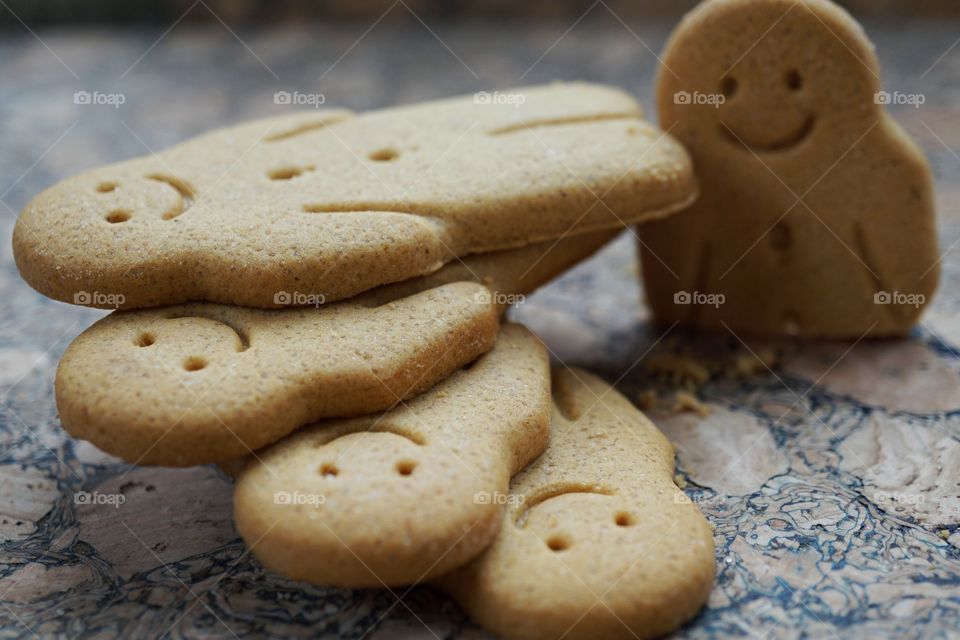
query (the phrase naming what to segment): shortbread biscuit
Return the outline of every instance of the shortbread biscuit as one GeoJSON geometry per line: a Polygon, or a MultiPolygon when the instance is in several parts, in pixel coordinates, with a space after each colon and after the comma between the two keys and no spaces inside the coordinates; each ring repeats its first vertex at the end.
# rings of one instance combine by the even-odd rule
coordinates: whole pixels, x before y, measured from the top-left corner
{"type": "Polygon", "coordinates": [[[324,111],[262,120],[214,131],[158,154],[96,169],[58,184],[36,197],[23,211],[14,230],[14,254],[22,276],[39,291],[58,300],[106,308],[137,308],[192,301],[209,301],[263,308],[277,307],[277,291],[298,291],[331,301],[348,298],[376,286],[431,273],[455,256],[503,249],[659,217],[688,205],[697,189],[688,156],[680,145],[643,120],[636,100],[618,89],[588,84],[561,84],[515,90],[508,101],[478,95],[354,115],[344,111],[324,111]]]}
{"type": "Polygon", "coordinates": [[[877,58],[861,27],[841,8],[825,0],[707,0],[687,15],[667,43],[657,89],[661,126],[683,142],[693,157],[703,193],[694,206],[672,218],[640,226],[646,293],[657,321],[763,334],[845,338],[903,334],[915,323],[936,289],[939,273],[931,172],[926,159],[883,107],[895,90],[881,91],[877,58]]]}
{"type": "Polygon", "coordinates": [[[201,303],[146,310],[116,312],[94,324],[70,345],[59,364],[55,387],[60,420],[68,432],[132,463],[183,466],[226,460],[267,445],[300,426],[325,417],[356,415],[384,410],[400,400],[421,393],[494,345],[500,309],[594,252],[613,236],[612,232],[598,232],[522,248],[468,257],[426,277],[381,287],[352,300],[318,308],[297,308],[271,311],[201,303]]]}
{"type": "Polygon", "coordinates": [[[656,427],[625,398],[598,378],[579,370],[553,370],[553,411],[549,449],[512,480],[501,532],[487,551],[460,569],[438,580],[472,618],[494,633],[513,639],[567,639],[652,638],[676,629],[696,614],[708,597],[714,577],[714,548],[712,531],[702,514],[674,484],[674,455],[670,443],[656,427]]]}
{"type": "Polygon", "coordinates": [[[408,585],[424,581],[466,563],[488,545],[498,531],[510,477],[545,449],[549,435],[550,408],[549,359],[543,344],[521,325],[505,324],[493,350],[417,398],[386,413],[347,420],[328,420],[300,430],[253,457],[237,477],[234,504],[237,529],[265,567],[287,576],[323,585],[363,586],[408,585]]]}

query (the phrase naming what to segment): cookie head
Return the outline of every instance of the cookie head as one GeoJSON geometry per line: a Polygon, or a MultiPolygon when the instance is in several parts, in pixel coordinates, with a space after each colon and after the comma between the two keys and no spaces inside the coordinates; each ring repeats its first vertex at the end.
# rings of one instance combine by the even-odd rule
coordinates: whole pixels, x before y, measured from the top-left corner
{"type": "Polygon", "coordinates": [[[254,464],[241,475],[236,496],[238,526],[265,565],[282,574],[327,585],[375,587],[413,583],[468,560],[487,544],[498,531],[500,506],[472,500],[473,496],[506,483],[507,470],[501,467],[488,473],[467,468],[445,448],[436,446],[433,437],[385,418],[379,421],[357,421],[306,428],[259,456],[263,464],[254,464]]]}
{"type": "Polygon", "coordinates": [[[687,16],[668,42],[658,86],[658,100],[663,125],[691,144],[708,145],[723,154],[736,149],[751,155],[789,154],[858,135],[875,119],[874,95],[878,89],[877,66],[872,50],[857,24],[844,11],[824,0],[708,0],[687,16]]]}
{"type": "Polygon", "coordinates": [[[567,588],[584,598],[589,596],[591,590],[599,593],[619,578],[625,567],[600,567],[596,559],[606,545],[621,549],[630,548],[639,553],[644,541],[643,529],[636,508],[612,490],[597,486],[569,484],[561,486],[544,488],[528,498],[519,511],[515,526],[525,531],[531,545],[530,553],[541,557],[542,562],[560,573],[570,572],[567,588]],[[603,575],[601,569],[610,569],[609,575],[603,575]]]}
{"type": "Polygon", "coordinates": [[[677,572],[700,576],[697,563],[702,555],[690,550],[698,547],[703,528],[702,519],[675,488],[665,486],[647,495],[624,495],[613,487],[562,483],[557,486],[547,486],[529,496],[517,511],[518,543],[524,547],[522,554],[538,567],[531,572],[524,587],[539,604],[529,603],[534,607],[556,607],[562,602],[579,602],[580,606],[573,618],[583,615],[583,621],[622,630],[621,625],[604,606],[594,607],[600,597],[611,606],[621,600],[650,604],[661,601],[665,597],[663,585],[648,580],[647,576],[677,572]],[[621,586],[629,595],[610,588],[611,584],[621,586]]]}

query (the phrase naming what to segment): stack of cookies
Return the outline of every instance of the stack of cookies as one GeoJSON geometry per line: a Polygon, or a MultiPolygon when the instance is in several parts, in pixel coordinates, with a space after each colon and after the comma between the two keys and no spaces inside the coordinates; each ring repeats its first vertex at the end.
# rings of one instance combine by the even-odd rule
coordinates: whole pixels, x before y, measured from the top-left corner
{"type": "Polygon", "coordinates": [[[448,591],[480,624],[511,638],[661,635],[693,616],[707,598],[713,577],[713,533],[700,513],[674,484],[672,447],[647,418],[605,383],[585,372],[551,368],[546,349],[534,334],[502,318],[508,305],[592,254],[627,225],[658,219],[688,206],[698,194],[689,155],[675,140],[643,120],[638,103],[618,89],[588,84],[557,84],[513,91],[505,101],[486,94],[368,113],[324,111],[258,121],[205,134],[159,154],[101,168],[56,185],[27,205],[13,234],[17,266],[31,286],[57,300],[116,310],[80,335],[62,356],[55,387],[60,418],[67,432],[131,463],[176,466],[218,463],[236,479],[235,515],[238,531],[267,569],[325,586],[392,586],[431,582],[448,591]]]}
{"type": "Polygon", "coordinates": [[[450,593],[477,622],[508,638],[655,637],[695,616],[709,594],[714,574],[712,529],[673,481],[673,451],[657,428],[616,391],[584,371],[551,368],[545,347],[530,331],[502,319],[507,306],[595,252],[628,224],[640,225],[644,282],[656,321],[745,333],[857,339],[907,333],[936,289],[938,275],[931,175],[926,161],[881,106],[874,51],[854,20],[826,0],[707,0],[684,19],[668,43],[657,91],[662,124],[690,149],[644,121],[638,103],[620,90],[596,85],[559,84],[371,112],[324,111],[254,122],[206,134],[159,154],[98,169],[59,184],[31,201],[13,233],[16,262],[25,280],[52,299],[117,310],[80,335],[64,354],[56,379],[56,402],[66,431],[132,463],[177,466],[217,463],[235,478],[235,523],[262,565],[287,576],[329,586],[400,586],[429,582],[450,593]]]}

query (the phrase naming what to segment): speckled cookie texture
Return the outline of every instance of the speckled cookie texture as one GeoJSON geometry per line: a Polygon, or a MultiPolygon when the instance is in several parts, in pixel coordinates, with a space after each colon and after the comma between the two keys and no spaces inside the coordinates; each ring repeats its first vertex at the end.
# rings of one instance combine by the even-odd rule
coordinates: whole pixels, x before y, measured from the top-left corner
{"type": "Polygon", "coordinates": [[[586,257],[614,236],[610,231],[594,233],[461,259],[428,276],[381,287],[352,300],[319,307],[261,310],[199,302],[155,309],[116,312],[93,325],[68,347],[58,368],[55,389],[61,423],[72,436],[90,441],[103,450],[133,463],[179,466],[217,462],[240,456],[274,441],[302,425],[325,417],[358,415],[380,411],[424,391],[492,347],[497,334],[500,312],[520,294],[528,293],[586,257]]]}
{"type": "Polygon", "coordinates": [[[581,370],[553,369],[553,406],[550,443],[547,451],[512,480],[500,534],[483,554],[458,570],[437,580],[472,618],[492,632],[511,639],[568,639],[653,638],[675,629],[694,616],[707,599],[714,578],[714,550],[712,530],[699,510],[674,484],[674,451],[664,435],[620,394],[598,378],[581,370]]]}
{"type": "Polygon", "coordinates": [[[708,0],[687,15],[666,44],[657,90],[661,126],[684,143],[692,155],[703,193],[692,207],[672,218],[640,226],[646,293],[658,321],[761,334],[848,338],[903,334],[915,323],[937,287],[939,273],[931,172],[924,156],[886,111],[885,103],[901,93],[891,86],[882,91],[875,51],[858,24],[844,10],[825,0],[708,0]]]}
{"type": "Polygon", "coordinates": [[[384,414],[346,420],[324,421],[300,430],[253,457],[238,475],[234,501],[237,528],[255,556],[268,568],[288,576],[324,585],[373,586],[414,584],[444,573],[474,558],[498,533],[504,504],[496,498],[507,494],[510,477],[545,449],[549,436],[550,408],[550,377],[548,355],[539,339],[520,325],[506,324],[493,350],[419,397],[384,414]]]}
{"type": "Polygon", "coordinates": [[[65,181],[38,195],[21,213],[14,232],[15,259],[24,279],[39,291],[57,300],[105,308],[137,308],[193,301],[208,301],[263,308],[276,308],[278,292],[299,292],[335,301],[381,285],[431,273],[457,255],[506,249],[573,234],[616,228],[668,214],[690,203],[697,190],[688,154],[678,143],[641,119],[641,109],[634,99],[618,89],[588,84],[557,84],[511,91],[509,101],[485,99],[483,94],[354,115],[344,111],[323,111],[262,120],[212,132],[155,155],[100,168],[65,181]]]}

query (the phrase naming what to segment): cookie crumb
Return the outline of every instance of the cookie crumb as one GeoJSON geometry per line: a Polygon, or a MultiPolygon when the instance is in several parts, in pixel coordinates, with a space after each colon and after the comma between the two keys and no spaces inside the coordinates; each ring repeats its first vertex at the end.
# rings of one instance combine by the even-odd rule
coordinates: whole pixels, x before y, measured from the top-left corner
{"type": "Polygon", "coordinates": [[[758,353],[742,353],[737,356],[728,372],[731,375],[735,377],[748,377],[765,372],[776,364],[776,356],[772,350],[768,349],[761,349],[758,353]]]}
{"type": "Polygon", "coordinates": [[[658,402],[658,397],[656,391],[651,389],[641,392],[638,398],[638,407],[643,410],[652,410],[657,408],[658,402]]]}
{"type": "Polygon", "coordinates": [[[950,533],[948,529],[942,529],[937,532],[937,533],[939,537],[945,540],[946,540],[950,537],[950,533]]]}
{"type": "Polygon", "coordinates": [[[682,474],[675,474],[674,481],[678,488],[682,490],[686,488],[688,484],[682,474]]]}
{"type": "Polygon", "coordinates": [[[704,384],[709,378],[709,370],[698,361],[686,356],[670,353],[663,353],[651,357],[645,365],[646,371],[656,377],[665,378],[671,382],[680,383],[696,388],[704,384]]]}
{"type": "Polygon", "coordinates": [[[709,407],[700,402],[696,397],[689,393],[684,391],[678,391],[675,396],[675,401],[673,409],[676,413],[687,412],[692,412],[696,413],[702,417],[707,417],[710,413],[709,407]]]}

